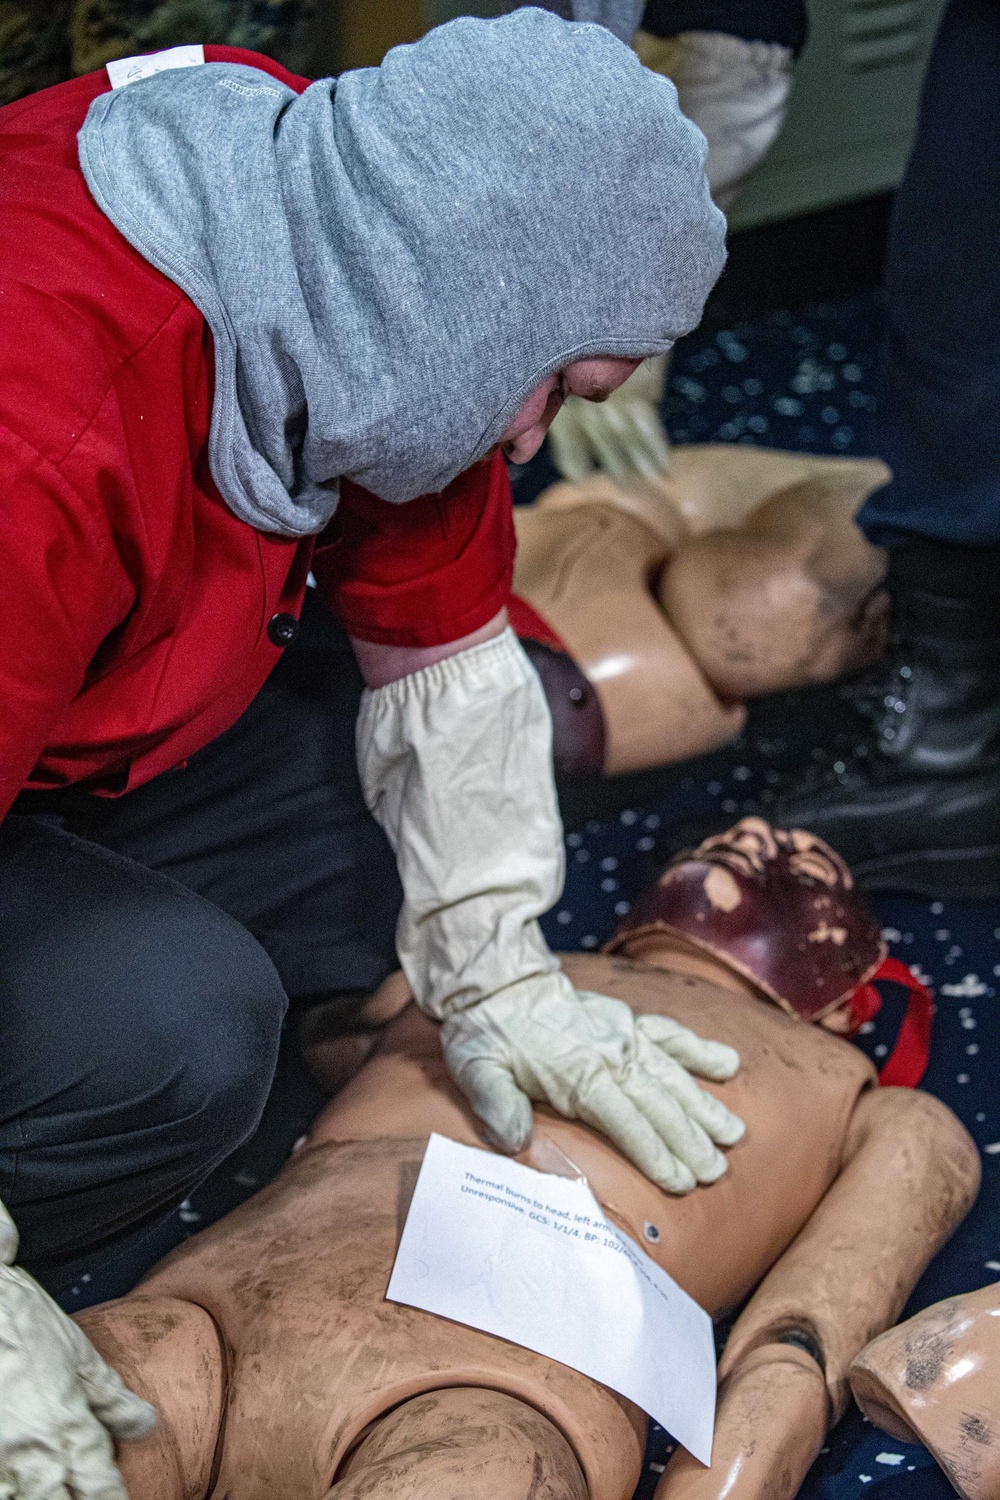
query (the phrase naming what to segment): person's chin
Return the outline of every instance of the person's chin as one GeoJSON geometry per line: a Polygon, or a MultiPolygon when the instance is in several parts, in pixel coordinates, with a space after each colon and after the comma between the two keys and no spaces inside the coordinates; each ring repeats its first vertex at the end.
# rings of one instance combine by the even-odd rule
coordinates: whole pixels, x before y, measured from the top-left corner
{"type": "Polygon", "coordinates": [[[508,463],[517,465],[529,462],[537,453],[541,446],[541,441],[525,445],[522,439],[513,439],[508,442],[500,442],[496,446],[503,454],[508,463]]]}

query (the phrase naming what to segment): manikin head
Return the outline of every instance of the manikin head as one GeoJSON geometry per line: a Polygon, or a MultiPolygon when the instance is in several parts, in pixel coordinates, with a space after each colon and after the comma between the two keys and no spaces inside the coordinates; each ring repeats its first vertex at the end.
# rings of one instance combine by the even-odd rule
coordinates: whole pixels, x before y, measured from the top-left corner
{"type": "MultiPolygon", "coordinates": [[[[786,1013],[842,1034],[857,1030],[858,1019],[852,999],[868,983],[887,955],[878,922],[839,854],[808,831],[775,829],[760,817],[748,817],[691,851],[679,854],[652,888],[636,901],[604,950],[640,965],[709,981],[720,989],[777,1004],[786,1013]]],[[[341,1026],[330,1036],[319,1017],[304,1038],[309,1069],[331,1093],[342,1087],[372,1051],[379,1031],[408,1006],[413,994],[404,974],[399,970],[383,982],[358,1015],[359,1032],[345,1035],[341,1026]]]]}
{"type": "Polygon", "coordinates": [[[648,962],[647,947],[676,966],[687,958],[691,971],[716,979],[716,966],[729,975],[803,1020],[825,1022],[832,1030],[850,1030],[850,1017],[844,1012],[855,992],[867,983],[885,958],[886,950],[875,916],[854,886],[850,871],[831,846],[804,830],[775,829],[762,819],[748,816],[724,833],[705,840],[695,851],[679,854],[650,891],[634,906],[608,948],[648,962]]]}

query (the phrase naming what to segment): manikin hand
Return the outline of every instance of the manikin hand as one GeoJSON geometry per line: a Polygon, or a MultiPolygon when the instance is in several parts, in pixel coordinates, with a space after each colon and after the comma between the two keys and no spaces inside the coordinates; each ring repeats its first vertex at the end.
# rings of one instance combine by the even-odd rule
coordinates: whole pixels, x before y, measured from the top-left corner
{"type": "Polygon", "coordinates": [[[150,1431],[157,1421],[152,1407],[128,1391],[115,1371],[106,1365],[82,1332],[27,1273],[13,1265],[18,1239],[17,1230],[0,1202],[0,1500],[128,1500],[114,1458],[112,1441],[138,1438],[150,1431]]]}
{"type": "Polygon", "coordinates": [[[364,695],[358,726],[358,757],[366,800],[395,848],[405,896],[397,933],[397,950],[419,1006],[443,1023],[442,1044],[449,1069],[496,1143],[514,1152],[531,1138],[531,1099],[600,1128],[657,1184],[679,1193],[720,1176],[727,1164],[716,1146],[733,1144],[744,1132],[740,1121],[692,1081],[690,1071],[721,1080],[734,1074],[740,1060],[730,1048],[705,1042],[664,1017],[634,1018],[627,1006],[607,997],[575,992],[546,945],[536,919],[557,899],[562,883],[562,841],[551,768],[551,721],[539,681],[512,632],[500,636],[364,695]]]}

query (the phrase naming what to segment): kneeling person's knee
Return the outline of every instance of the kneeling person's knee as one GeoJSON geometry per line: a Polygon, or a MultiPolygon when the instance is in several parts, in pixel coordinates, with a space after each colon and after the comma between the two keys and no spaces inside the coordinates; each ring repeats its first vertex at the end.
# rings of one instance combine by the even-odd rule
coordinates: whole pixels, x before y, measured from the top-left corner
{"type": "Polygon", "coordinates": [[[141,1021],[133,1012],[133,1041],[149,1047],[149,1085],[156,1089],[173,1119],[205,1132],[205,1147],[216,1157],[238,1146],[257,1125],[273,1078],[286,999],[278,974],[264,950],[245,929],[221,912],[200,902],[195,922],[188,911],[166,910],[159,914],[159,941],[146,978],[148,989],[141,1021]]]}
{"type": "Polygon", "coordinates": [[[6,926],[0,937],[0,1032],[4,1039],[0,1084],[8,1125],[0,1125],[0,1169],[10,1185],[5,1195],[22,1231],[23,1253],[60,1260],[155,1220],[177,1202],[256,1128],[272,1081],[286,1000],[277,972],[256,939],[223,912],[166,878],[76,840],[44,830],[21,839],[6,926]]]}

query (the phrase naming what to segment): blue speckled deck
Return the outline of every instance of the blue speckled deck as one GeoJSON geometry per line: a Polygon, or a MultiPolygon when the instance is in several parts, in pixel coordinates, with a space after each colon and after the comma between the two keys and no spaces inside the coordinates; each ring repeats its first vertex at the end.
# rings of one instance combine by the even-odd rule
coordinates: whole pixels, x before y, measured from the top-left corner
{"type": "MultiPolygon", "coordinates": [[[[868,296],[693,335],[677,348],[664,410],[675,441],[735,441],[827,453],[870,453],[874,379],[882,322],[877,298],[868,296]]],[[[639,890],[656,874],[675,845],[678,826],[711,813],[736,817],[749,810],[766,810],[774,788],[796,764],[820,751],[814,697],[802,693],[756,709],[738,745],[675,771],[565,791],[568,868],[565,896],[544,923],[554,947],[596,950],[639,890]]],[[[876,902],[891,951],[929,980],[938,995],[931,1064],[925,1085],[954,1108],[983,1151],[984,1182],[978,1204],[955,1238],[929,1269],[911,1301],[911,1311],[949,1294],[1000,1279],[1000,1009],[1000,907],[887,897],[876,902]]],[[[954,1493],[924,1448],[904,1446],[873,1429],[855,1411],[836,1429],[801,1493],[810,1500],[852,1500],[877,1486],[887,1500],[941,1500],[954,1493]]],[[[274,1095],[258,1135],[208,1181],[157,1238],[163,1250],[235,1205],[273,1175],[320,1101],[286,1047],[274,1095]]],[[[901,997],[886,986],[886,1005],[860,1042],[877,1062],[887,1054],[901,1015],[901,997]]],[[[64,1300],[71,1309],[125,1290],[130,1269],[120,1265],[95,1274],[64,1300]]],[[[653,1428],[639,1497],[648,1500],[670,1448],[666,1434],[653,1428]]],[[[518,478],[519,499],[527,499],[554,476],[544,457],[518,478]]]]}

